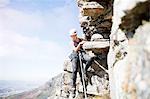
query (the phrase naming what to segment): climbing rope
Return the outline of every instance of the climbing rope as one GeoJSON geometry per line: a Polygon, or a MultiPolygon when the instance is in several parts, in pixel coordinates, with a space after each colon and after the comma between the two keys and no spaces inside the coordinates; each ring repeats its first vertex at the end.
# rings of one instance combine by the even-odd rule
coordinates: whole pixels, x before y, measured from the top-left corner
{"type": "Polygon", "coordinates": [[[82,55],[80,51],[79,54],[80,65],[82,76],[83,88],[85,99],[87,99],[87,95],[86,88],[84,75],[83,68],[83,64],[81,58],[82,56],[80,55],[82,55]]]}

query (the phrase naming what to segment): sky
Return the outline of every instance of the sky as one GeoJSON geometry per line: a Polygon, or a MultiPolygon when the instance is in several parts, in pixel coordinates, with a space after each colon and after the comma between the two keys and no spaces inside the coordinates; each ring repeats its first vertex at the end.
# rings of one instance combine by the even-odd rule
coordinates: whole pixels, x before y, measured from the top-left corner
{"type": "Polygon", "coordinates": [[[70,38],[68,33],[71,28],[76,28],[80,36],[81,32],[78,16],[79,14],[76,2],[76,0],[0,0],[0,80],[12,80],[43,81],[47,81],[51,78],[57,75],[63,71],[63,65],[64,61],[67,57],[70,52],[69,45],[70,38]]]}

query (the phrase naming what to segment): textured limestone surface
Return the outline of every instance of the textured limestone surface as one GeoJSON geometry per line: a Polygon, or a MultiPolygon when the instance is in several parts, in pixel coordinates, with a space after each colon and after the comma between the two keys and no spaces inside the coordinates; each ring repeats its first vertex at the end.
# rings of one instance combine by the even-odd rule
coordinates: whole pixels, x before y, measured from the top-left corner
{"type": "Polygon", "coordinates": [[[110,40],[110,48],[108,56],[109,75],[111,98],[114,99],[150,99],[150,82],[149,80],[150,74],[148,70],[150,69],[149,50],[150,42],[149,44],[150,30],[150,1],[148,0],[114,0],[114,6],[113,4],[114,9],[113,14],[114,12],[113,19],[113,23],[111,31],[110,40]]]}
{"type": "Polygon", "coordinates": [[[112,20],[111,22],[112,16],[112,0],[77,0],[80,13],[79,17],[80,23],[84,33],[86,39],[90,41],[92,35],[97,33],[102,35],[103,37],[104,38],[109,39],[110,32],[112,24],[112,20]]]}

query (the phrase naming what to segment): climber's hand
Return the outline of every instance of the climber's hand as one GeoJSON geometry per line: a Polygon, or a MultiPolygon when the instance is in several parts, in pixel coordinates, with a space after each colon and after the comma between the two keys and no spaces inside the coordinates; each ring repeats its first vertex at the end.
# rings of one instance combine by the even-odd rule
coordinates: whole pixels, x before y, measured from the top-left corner
{"type": "Polygon", "coordinates": [[[78,44],[82,45],[87,41],[83,41],[78,44]]]}

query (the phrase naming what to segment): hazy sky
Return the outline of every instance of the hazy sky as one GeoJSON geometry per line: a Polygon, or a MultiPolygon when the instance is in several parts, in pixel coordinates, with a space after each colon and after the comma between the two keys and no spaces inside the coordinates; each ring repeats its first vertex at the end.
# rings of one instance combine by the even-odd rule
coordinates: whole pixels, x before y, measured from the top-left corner
{"type": "Polygon", "coordinates": [[[78,9],[75,0],[0,0],[0,80],[39,80],[46,81],[63,71],[63,64],[64,60],[67,56],[70,51],[69,46],[69,42],[70,40],[68,31],[72,28],[76,27],[78,31],[81,31],[79,26],[78,15],[78,9]]]}

